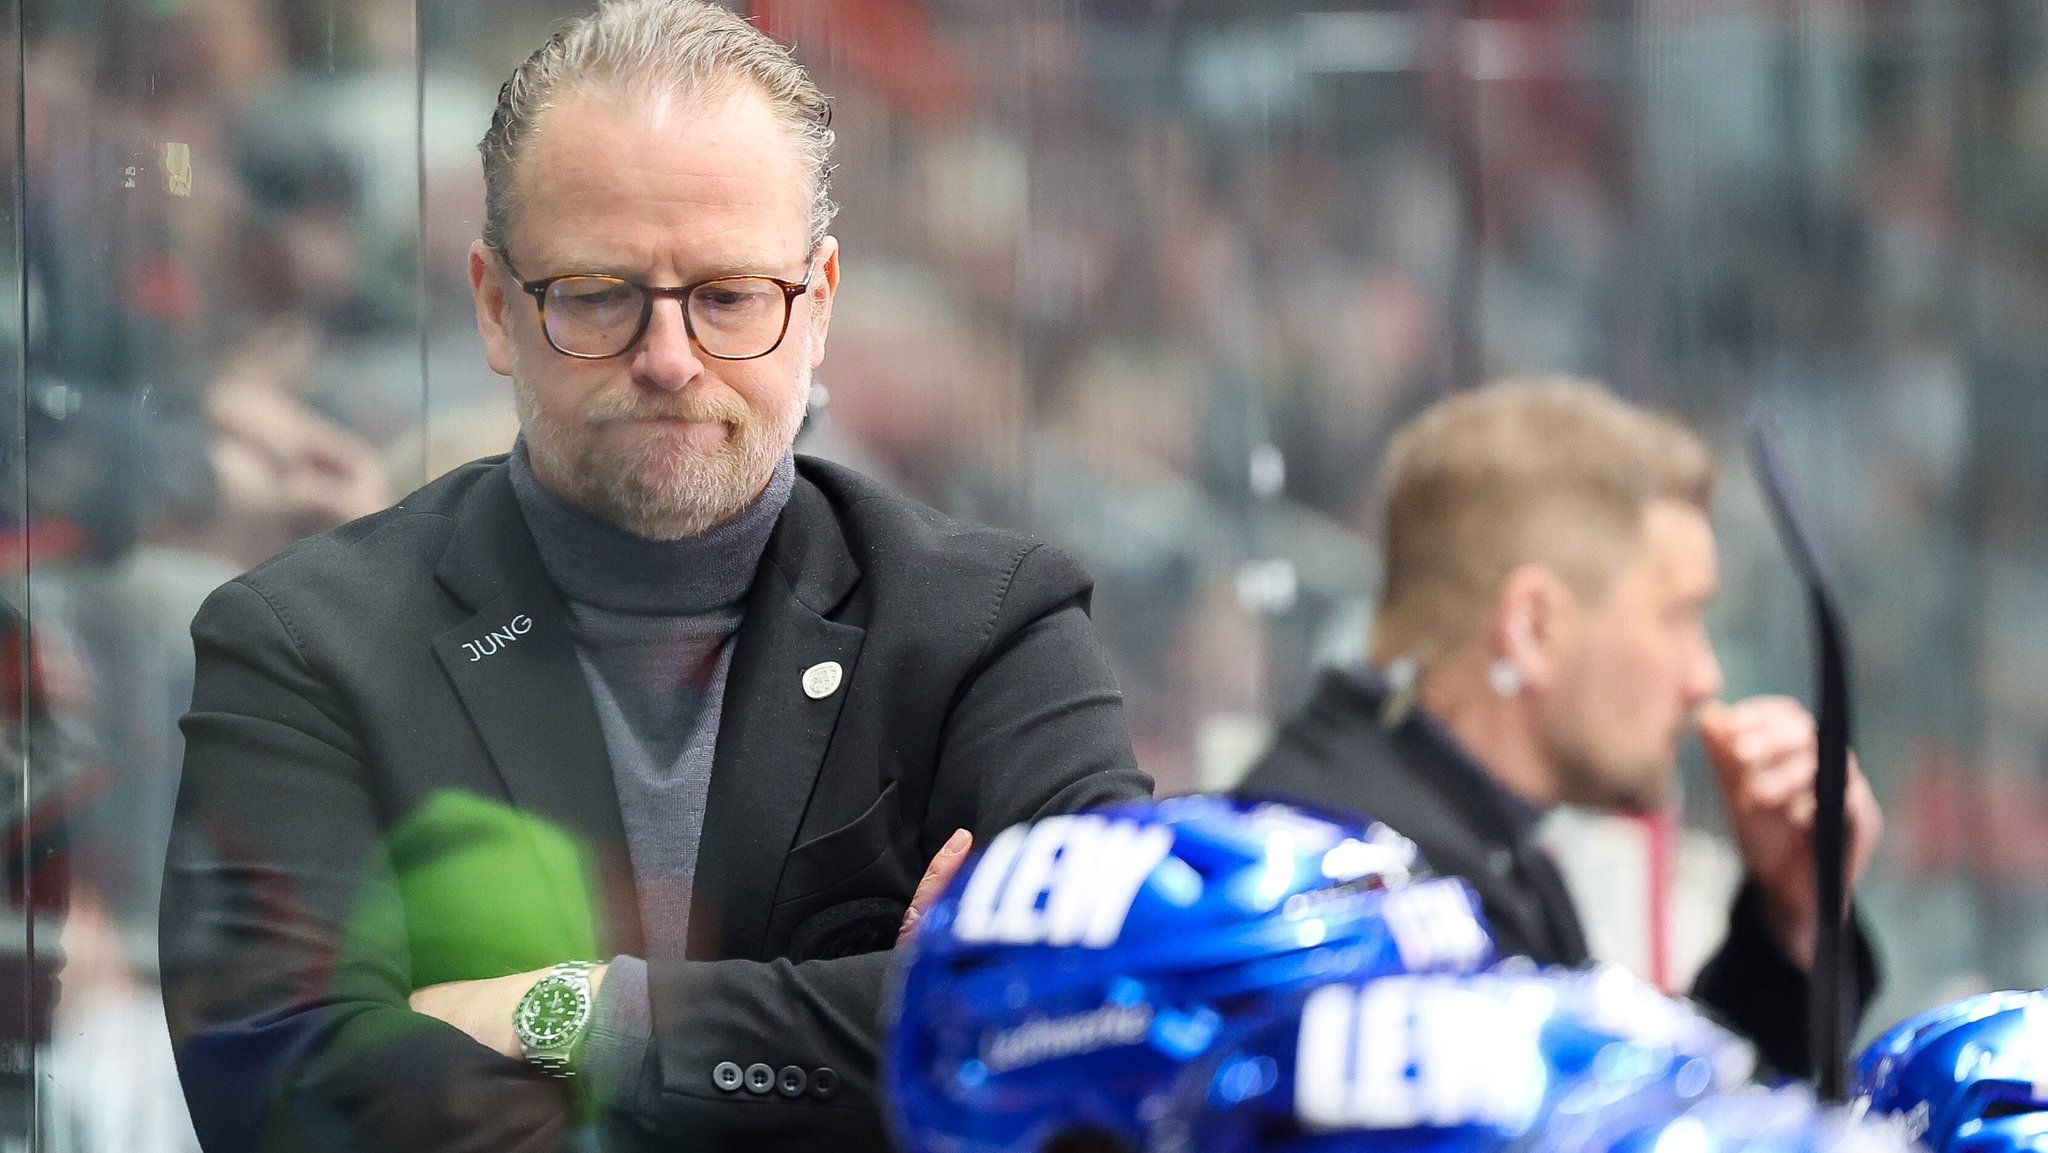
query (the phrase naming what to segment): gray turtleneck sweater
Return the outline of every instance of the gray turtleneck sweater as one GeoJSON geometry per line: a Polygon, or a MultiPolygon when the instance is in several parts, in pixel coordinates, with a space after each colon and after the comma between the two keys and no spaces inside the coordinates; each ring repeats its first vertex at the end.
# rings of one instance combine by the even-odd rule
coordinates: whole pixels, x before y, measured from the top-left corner
{"type": "MultiPolygon", "coordinates": [[[[533,473],[523,438],[511,456],[510,479],[549,578],[564,595],[576,650],[598,713],[618,796],[649,954],[680,956],[684,950],[694,874],[729,663],[746,593],[794,482],[794,459],[785,453],[762,494],[736,517],[699,535],[675,541],[649,541],[586,512],[544,488],[533,473]]],[[[598,998],[581,1062],[584,1079],[604,1100],[622,1100],[636,1088],[653,1028],[643,959],[613,958],[598,998]]]]}

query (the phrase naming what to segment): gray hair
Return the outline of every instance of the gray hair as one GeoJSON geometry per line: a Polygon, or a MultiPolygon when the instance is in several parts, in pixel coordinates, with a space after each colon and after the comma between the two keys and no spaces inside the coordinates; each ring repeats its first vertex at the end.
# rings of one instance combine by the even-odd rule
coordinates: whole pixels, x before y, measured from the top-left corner
{"type": "Polygon", "coordinates": [[[728,9],[698,0],[602,0],[594,11],[572,20],[515,70],[501,89],[489,130],[480,143],[486,187],[485,243],[504,251],[515,201],[514,176],[541,119],[562,92],[580,90],[645,98],[657,94],[704,98],[726,95],[742,83],[753,83],[766,98],[775,117],[789,129],[810,179],[809,238],[812,247],[822,240],[837,207],[829,197],[833,138],[829,103],[788,50],[728,9]]]}

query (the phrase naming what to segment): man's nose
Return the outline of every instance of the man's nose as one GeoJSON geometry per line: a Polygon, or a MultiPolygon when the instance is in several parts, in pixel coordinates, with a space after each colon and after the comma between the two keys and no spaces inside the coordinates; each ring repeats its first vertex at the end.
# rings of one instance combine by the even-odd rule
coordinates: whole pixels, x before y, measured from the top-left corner
{"type": "Polygon", "coordinates": [[[636,377],[650,386],[670,391],[681,390],[704,373],[705,367],[701,354],[690,338],[685,320],[683,302],[670,298],[658,298],[654,301],[647,329],[632,351],[632,368],[636,377]]]}

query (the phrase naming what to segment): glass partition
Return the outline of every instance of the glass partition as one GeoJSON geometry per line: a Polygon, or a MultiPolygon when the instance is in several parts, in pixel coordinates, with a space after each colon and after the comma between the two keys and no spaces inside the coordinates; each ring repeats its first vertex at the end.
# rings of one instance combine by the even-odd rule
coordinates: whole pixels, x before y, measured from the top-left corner
{"type": "MultiPolygon", "coordinates": [[[[1740,422],[1760,403],[1777,419],[1831,547],[1856,645],[1860,753],[1890,820],[1866,902],[1890,975],[1873,1024],[1975,987],[2048,984],[2046,671],[2048,403],[2048,19],[2037,4],[1932,0],[1419,0],[1413,4],[1248,0],[755,0],[750,14],[796,49],[834,99],[845,281],[803,449],[845,461],[953,514],[1029,529],[1074,551],[1096,575],[1095,618],[1112,648],[1142,762],[1167,792],[1228,786],[1310,688],[1316,667],[1361,657],[1377,577],[1375,468],[1397,424],[1444,392],[1507,372],[1590,374],[1692,421],[1726,456],[1717,636],[1732,692],[1811,692],[1802,603],[1737,454],[1740,422]]],[[[293,540],[379,508],[459,462],[507,449],[516,431],[508,387],[483,364],[462,264],[483,207],[475,149],[502,78],[579,4],[517,0],[0,0],[0,206],[1,493],[0,675],[11,797],[0,1147],[82,1151],[191,1149],[155,982],[155,912],[192,674],[188,622],[205,593],[293,540]]],[[[1732,880],[1710,781],[1691,764],[1677,886],[1705,909],[1732,880]]],[[[1628,843],[1587,824],[1568,831],[1589,846],[1628,843]]]]}
{"type": "Polygon", "coordinates": [[[107,0],[84,4],[29,3],[6,24],[21,37],[13,105],[22,127],[21,260],[7,264],[22,295],[4,331],[27,344],[6,404],[27,455],[22,517],[31,563],[16,608],[32,629],[17,678],[28,745],[28,845],[47,852],[62,876],[29,922],[35,955],[61,967],[61,990],[37,1056],[37,1150],[169,1150],[196,1147],[174,1070],[156,978],[156,908],[182,749],[177,720],[191,700],[190,618],[210,589],[296,539],[382,507],[420,479],[419,456],[388,456],[421,413],[419,101],[412,7],[373,0],[107,0]]]}

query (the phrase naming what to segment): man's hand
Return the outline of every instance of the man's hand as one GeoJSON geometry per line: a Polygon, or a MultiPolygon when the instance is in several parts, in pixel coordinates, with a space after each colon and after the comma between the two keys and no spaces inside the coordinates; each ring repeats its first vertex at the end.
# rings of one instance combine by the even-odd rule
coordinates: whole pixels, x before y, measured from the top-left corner
{"type": "MultiPolygon", "coordinates": [[[[413,991],[408,1004],[413,1012],[432,1017],[458,1028],[479,1043],[504,1056],[520,1060],[524,1055],[512,1022],[518,1003],[535,982],[548,974],[549,968],[500,977],[443,983],[413,991]]],[[[600,964],[587,973],[594,1002],[608,966],[600,964]]]]}
{"type": "MultiPolygon", "coordinates": [[[[1800,702],[1780,695],[1705,705],[1698,716],[1701,740],[1725,800],[1744,863],[1763,891],[1769,922],[1779,945],[1803,968],[1811,969],[1820,919],[1811,836],[1816,806],[1813,790],[1818,764],[1816,721],[1800,702]]],[[[1870,860],[1882,832],[1882,813],[1852,753],[1849,763],[1845,810],[1848,851],[1846,880],[1851,890],[1870,860]]]]}
{"type": "Polygon", "coordinates": [[[913,939],[926,911],[950,882],[971,849],[973,842],[972,833],[964,829],[956,829],[934,857],[916,888],[899,928],[897,943],[900,947],[913,939]]]}

